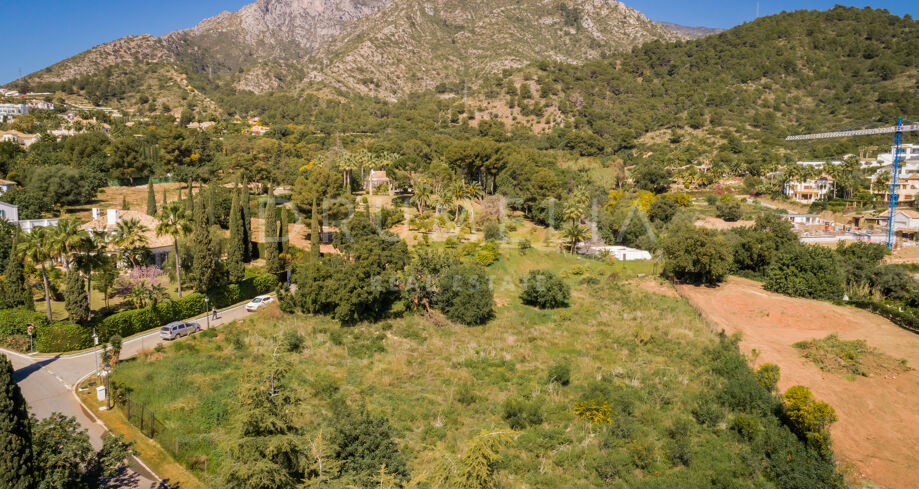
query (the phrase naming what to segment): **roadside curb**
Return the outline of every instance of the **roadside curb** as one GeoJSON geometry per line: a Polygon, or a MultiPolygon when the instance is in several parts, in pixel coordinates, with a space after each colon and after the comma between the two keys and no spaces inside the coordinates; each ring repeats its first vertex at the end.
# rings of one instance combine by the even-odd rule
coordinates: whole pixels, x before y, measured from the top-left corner
{"type": "MultiPolygon", "coordinates": [[[[90,372],[78,380],[71,389],[72,394],[84,412],[90,416],[94,422],[105,428],[105,432],[112,432],[99,417],[97,417],[94,411],[84,404],[77,393],[78,386],[89,378],[96,374],[96,372],[90,372]]],[[[146,470],[150,474],[155,478],[155,482],[162,486],[164,480],[158,475],[138,457],[132,455],[131,459],[146,470]]]]}

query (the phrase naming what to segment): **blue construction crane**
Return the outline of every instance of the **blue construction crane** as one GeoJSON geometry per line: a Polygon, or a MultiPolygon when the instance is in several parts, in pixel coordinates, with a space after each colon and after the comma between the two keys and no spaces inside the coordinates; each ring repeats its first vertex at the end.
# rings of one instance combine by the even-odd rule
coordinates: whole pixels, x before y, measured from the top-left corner
{"type": "Polygon", "coordinates": [[[862,136],[895,133],[895,143],[891,181],[890,186],[887,247],[892,250],[894,246],[894,216],[898,203],[897,183],[900,170],[902,137],[904,132],[919,131],[919,123],[913,122],[909,125],[904,125],[904,118],[899,118],[896,126],[843,131],[793,136],[786,137],[786,141],[794,141],[835,138],[840,137],[862,136]]]}

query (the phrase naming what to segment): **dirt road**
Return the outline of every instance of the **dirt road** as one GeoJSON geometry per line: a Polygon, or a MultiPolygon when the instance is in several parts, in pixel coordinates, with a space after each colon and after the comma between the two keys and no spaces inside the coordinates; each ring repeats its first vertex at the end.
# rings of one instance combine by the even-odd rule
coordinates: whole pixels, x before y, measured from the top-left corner
{"type": "Polygon", "coordinates": [[[902,489],[917,487],[919,467],[915,452],[919,442],[919,410],[915,407],[919,394],[919,370],[893,375],[855,378],[851,381],[840,375],[824,372],[802,357],[792,344],[798,341],[824,337],[835,332],[845,340],[860,339],[893,357],[906,359],[910,367],[919,369],[919,336],[908,332],[880,317],[856,308],[835,306],[824,302],[792,298],[764,291],[760,283],[732,277],[719,288],[681,286],[677,289],[715,326],[729,333],[740,332],[742,336],[741,348],[746,353],[758,352],[757,364],[772,362],[781,367],[780,389],[784,390],[794,385],[805,385],[813,391],[816,397],[832,404],[840,420],[831,427],[834,450],[842,463],[851,465],[852,476],[857,479],[868,479],[884,489],[902,489]]]}

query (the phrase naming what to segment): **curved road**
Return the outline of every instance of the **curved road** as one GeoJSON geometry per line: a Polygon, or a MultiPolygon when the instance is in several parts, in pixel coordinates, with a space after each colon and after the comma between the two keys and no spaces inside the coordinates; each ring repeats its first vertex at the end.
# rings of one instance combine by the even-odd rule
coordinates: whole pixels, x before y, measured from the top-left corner
{"type": "MultiPolygon", "coordinates": [[[[15,370],[14,378],[19,385],[32,413],[39,418],[44,418],[55,412],[75,417],[88,432],[92,445],[97,449],[101,448],[101,438],[108,429],[81,405],[73,391],[75,385],[96,371],[99,350],[79,354],[50,356],[28,355],[0,349],[11,361],[15,370]]],[[[132,463],[131,471],[108,485],[113,488],[128,487],[143,489],[165,487],[155,475],[139,463],[132,463]]],[[[156,331],[124,340],[121,358],[130,358],[163,342],[156,331]]],[[[218,312],[218,320],[210,320],[210,326],[214,327],[232,322],[247,315],[243,304],[218,312]]],[[[206,330],[208,322],[203,316],[189,322],[196,322],[206,330]]]]}

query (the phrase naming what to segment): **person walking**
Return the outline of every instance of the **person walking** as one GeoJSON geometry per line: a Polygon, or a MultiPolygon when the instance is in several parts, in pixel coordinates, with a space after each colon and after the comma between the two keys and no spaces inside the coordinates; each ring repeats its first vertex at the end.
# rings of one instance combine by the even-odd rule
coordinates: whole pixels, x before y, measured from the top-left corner
{"type": "Polygon", "coordinates": [[[215,321],[218,319],[217,310],[216,306],[215,305],[212,309],[212,320],[215,321]]]}

